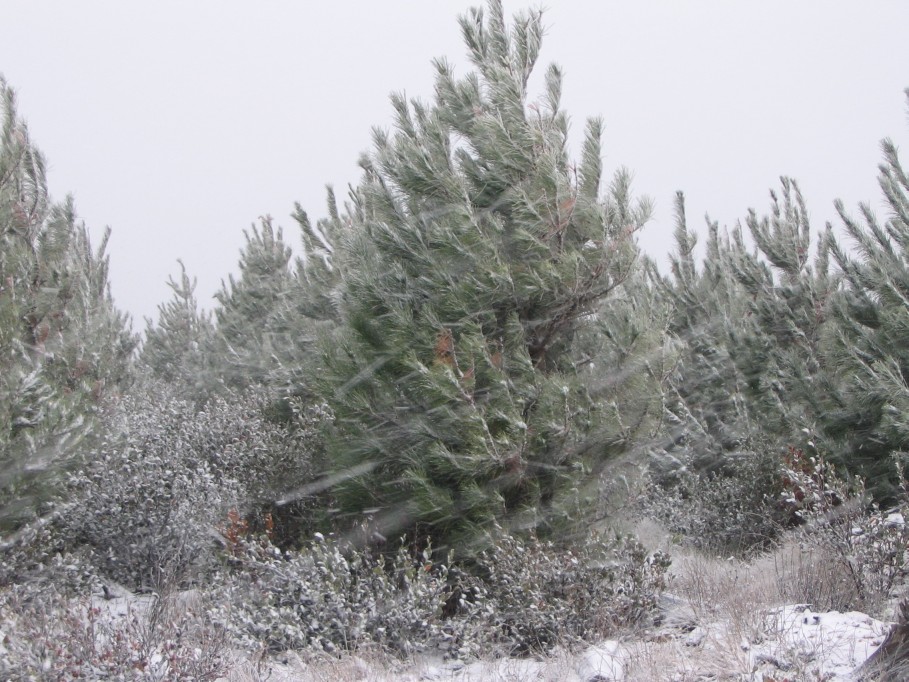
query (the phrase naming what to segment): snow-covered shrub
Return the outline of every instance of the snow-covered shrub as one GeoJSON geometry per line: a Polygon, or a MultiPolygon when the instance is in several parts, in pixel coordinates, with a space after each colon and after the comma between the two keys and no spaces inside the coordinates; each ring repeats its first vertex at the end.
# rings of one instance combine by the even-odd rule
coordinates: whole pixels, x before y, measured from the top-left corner
{"type": "Polygon", "coordinates": [[[84,465],[69,478],[70,504],[57,520],[69,546],[88,548],[100,573],[133,589],[158,587],[166,581],[190,579],[193,573],[213,564],[216,544],[232,510],[248,517],[248,510],[264,500],[274,500],[283,481],[305,480],[309,477],[308,434],[304,431],[292,432],[265,419],[262,412],[267,400],[259,394],[213,398],[201,408],[175,398],[160,387],[152,387],[140,394],[125,397],[101,444],[85,457],[84,465]]]}
{"type": "Polygon", "coordinates": [[[574,644],[614,632],[617,628],[639,623],[654,610],[669,562],[663,554],[648,557],[641,546],[626,537],[609,541],[595,536],[575,550],[557,550],[551,543],[520,539],[500,531],[493,539],[494,544],[473,562],[470,574],[463,566],[432,562],[429,548],[414,556],[403,548],[391,557],[354,547],[333,537],[318,537],[307,550],[285,553],[265,541],[242,540],[217,589],[225,603],[222,617],[237,638],[247,645],[274,650],[313,648],[331,653],[377,647],[393,655],[404,656],[430,649],[458,659],[486,654],[526,655],[548,651],[558,644],[574,644]]]}
{"type": "Polygon", "coordinates": [[[397,655],[407,655],[429,647],[451,651],[458,639],[455,629],[443,619],[443,610],[452,593],[448,564],[432,564],[429,550],[414,558],[403,548],[391,558],[367,550],[357,549],[333,536],[318,535],[306,549],[298,551],[282,551],[264,539],[243,539],[237,545],[230,563],[230,570],[222,574],[217,590],[224,601],[223,618],[237,639],[249,646],[264,647],[269,650],[314,649],[328,652],[351,651],[366,647],[377,647],[397,655]]]}
{"type": "Polygon", "coordinates": [[[226,634],[205,616],[205,604],[176,604],[176,597],[115,598],[108,600],[98,597],[74,597],[59,590],[53,581],[39,581],[9,586],[0,591],[0,678],[13,680],[91,680],[108,679],[146,681],[214,681],[226,672],[226,634]]]}
{"type": "Polygon", "coordinates": [[[779,505],[782,471],[778,458],[751,448],[728,458],[721,470],[710,472],[699,472],[683,467],[670,479],[658,482],[648,479],[642,487],[643,493],[634,505],[634,513],[658,519],[681,543],[722,555],[751,555],[769,548],[791,522],[790,515],[779,505]]]}
{"type": "Polygon", "coordinates": [[[498,533],[490,550],[484,551],[478,560],[478,572],[483,578],[488,599],[494,607],[483,610],[486,633],[502,654],[521,655],[550,651],[557,644],[570,645],[607,636],[619,629],[640,624],[653,614],[660,593],[665,585],[665,575],[670,563],[669,557],[661,552],[648,556],[643,546],[630,537],[617,536],[609,539],[593,532],[574,548],[558,548],[553,543],[531,538],[526,540],[506,533],[498,533]]]}
{"type": "Polygon", "coordinates": [[[838,605],[842,609],[862,609],[871,611],[880,608],[887,602],[899,596],[909,581],[909,530],[905,520],[909,512],[909,497],[901,469],[900,477],[904,482],[904,492],[897,506],[884,510],[867,495],[863,479],[857,478],[847,481],[820,455],[810,455],[793,448],[785,459],[784,489],[781,494],[781,505],[805,523],[803,544],[820,552],[838,569],[840,579],[850,584],[855,602],[838,605]]]}
{"type": "Polygon", "coordinates": [[[0,552],[0,591],[7,596],[13,593],[4,590],[10,589],[30,601],[39,601],[42,594],[73,598],[102,593],[104,582],[84,552],[68,552],[61,538],[59,529],[48,524],[31,532],[25,537],[3,546],[0,552]]]}

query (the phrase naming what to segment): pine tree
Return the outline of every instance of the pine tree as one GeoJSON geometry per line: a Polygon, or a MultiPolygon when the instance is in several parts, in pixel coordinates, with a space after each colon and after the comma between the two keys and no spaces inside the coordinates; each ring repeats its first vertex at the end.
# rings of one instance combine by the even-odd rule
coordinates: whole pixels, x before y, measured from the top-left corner
{"type": "Polygon", "coordinates": [[[212,362],[221,384],[230,387],[241,387],[272,382],[282,366],[279,355],[282,348],[292,347],[295,343],[294,330],[279,323],[286,318],[284,312],[290,305],[293,280],[289,265],[292,250],[284,241],[282,229],[274,227],[270,218],[265,218],[249,232],[245,232],[246,243],[241,253],[238,279],[231,276],[215,296],[219,304],[215,310],[216,330],[211,346],[212,362]]]}
{"type": "Polygon", "coordinates": [[[359,519],[368,509],[384,535],[418,529],[465,550],[475,533],[496,519],[517,524],[544,524],[561,504],[562,489],[607,452],[604,443],[613,435],[597,430],[606,402],[591,395],[580,376],[571,351],[579,333],[636,268],[637,250],[632,236],[648,218],[649,204],[632,201],[627,173],[619,172],[605,198],[600,197],[602,122],[588,121],[580,166],[571,163],[566,150],[568,118],[560,108],[561,71],[553,65],[546,73],[543,99],[528,103],[527,85],[541,46],[543,27],[540,13],[517,15],[509,32],[499,0],[491,1],[487,13],[477,8],[459,20],[475,71],[458,80],[448,62],[436,60],[436,99],[430,104],[394,95],[395,133],[374,130],[374,151],[360,161],[364,174],[332,243],[331,264],[339,264],[339,325],[324,344],[315,384],[334,412],[335,428],[329,439],[329,459],[342,482],[334,490],[343,511],[359,519]]]}
{"type": "Polygon", "coordinates": [[[333,188],[327,187],[327,205],[329,217],[321,220],[314,227],[303,209],[298,203],[293,216],[301,230],[303,257],[297,259],[295,265],[296,290],[293,297],[294,305],[293,314],[316,325],[336,323],[339,317],[341,274],[342,270],[349,265],[356,267],[356,263],[345,264],[335,245],[344,238],[345,227],[342,222],[333,188]]]}
{"type": "Polygon", "coordinates": [[[828,392],[823,424],[826,434],[836,441],[840,461],[866,476],[882,495],[889,495],[887,483],[894,480],[893,456],[904,457],[909,448],[909,349],[906,342],[909,337],[909,180],[901,165],[895,145],[889,139],[882,142],[884,161],[880,167],[879,183],[892,213],[883,225],[866,204],[860,206],[863,223],[849,215],[841,201],[835,204],[844,226],[854,245],[854,251],[848,252],[831,240],[833,256],[843,274],[845,286],[836,298],[832,312],[835,324],[826,340],[832,391],[828,392]]]}
{"type": "Polygon", "coordinates": [[[650,454],[664,442],[667,426],[667,405],[672,377],[678,362],[678,352],[668,332],[672,311],[653,278],[654,264],[644,257],[642,264],[613,294],[604,300],[596,313],[579,333],[572,352],[573,362],[592,399],[603,406],[595,431],[587,436],[586,442],[602,451],[580,486],[587,498],[597,497],[597,514],[603,518],[617,512],[628,502],[628,493],[634,493],[650,454]]]}
{"type": "Polygon", "coordinates": [[[729,457],[753,449],[755,440],[772,454],[805,441],[804,431],[814,432],[820,410],[820,395],[827,389],[821,346],[830,298],[837,284],[829,272],[829,231],[820,237],[813,266],[810,262],[811,234],[806,208],[796,183],[783,177],[781,195],[771,191],[771,215],[760,219],[752,209],[745,222],[756,248],[747,248],[741,224],[728,235],[721,235],[717,224],[710,224],[706,257],[699,273],[693,259],[695,238],[686,225],[683,196],[677,196],[677,254],[672,258],[673,279],[660,279],[661,290],[674,311],[670,328],[680,357],[671,382],[676,398],[669,403],[671,431],[663,457],[666,470],[673,470],[679,461],[703,471],[721,471],[729,457]]]}
{"type": "Polygon", "coordinates": [[[267,378],[269,387],[283,397],[295,396],[309,402],[317,399],[309,387],[307,377],[317,370],[313,351],[317,335],[329,333],[338,323],[340,300],[341,271],[348,266],[335,248],[345,229],[341,222],[333,190],[328,187],[328,217],[321,220],[314,226],[298,203],[292,216],[300,228],[303,255],[296,259],[286,294],[270,314],[268,321],[270,333],[278,342],[271,346],[272,367],[267,378]]]}
{"type": "Polygon", "coordinates": [[[655,449],[655,464],[660,477],[689,466],[699,471],[716,471],[721,468],[728,453],[740,447],[750,426],[742,395],[744,382],[730,351],[731,338],[747,316],[748,302],[732,266],[732,253],[743,248],[740,231],[733,231],[732,237],[721,232],[717,224],[708,220],[708,233],[705,256],[701,269],[697,268],[694,257],[697,238],[688,228],[683,196],[680,192],[676,198],[676,253],[671,256],[672,278],[664,277],[651,268],[651,273],[665,305],[670,309],[667,333],[677,360],[667,380],[670,388],[665,405],[665,441],[655,449]]]}
{"type": "Polygon", "coordinates": [[[147,367],[153,377],[169,383],[186,383],[191,392],[195,392],[193,386],[200,389],[206,385],[205,378],[210,370],[205,352],[212,339],[214,327],[209,314],[200,310],[195,295],[196,279],[190,280],[183,262],[179,261],[181,273],[179,282],[170,277],[167,284],[173,292],[172,300],[158,306],[158,323],[146,318],[146,333],[141,355],[142,364],[147,367]]]}
{"type": "Polygon", "coordinates": [[[746,329],[737,340],[736,363],[745,380],[752,412],[759,421],[763,431],[787,445],[800,446],[799,433],[815,431],[821,408],[817,396],[828,390],[821,346],[831,298],[838,285],[838,279],[830,273],[829,263],[830,227],[816,240],[816,255],[812,264],[810,257],[812,238],[807,209],[797,184],[791,179],[781,178],[781,195],[771,192],[772,203],[770,216],[759,219],[754,211],[749,212],[746,223],[760,255],[739,250],[732,266],[750,301],[746,329]]]}
{"type": "Polygon", "coordinates": [[[92,433],[93,426],[108,396],[115,395],[130,381],[132,353],[136,344],[126,317],[115,308],[108,289],[107,231],[98,250],[92,249],[85,225],[78,223],[71,198],[60,204],[51,203],[47,190],[44,158],[30,141],[27,128],[17,116],[14,93],[0,77],[0,107],[4,121],[0,141],[0,525],[8,527],[23,522],[53,491],[60,470],[77,455],[79,441],[92,433]]]}

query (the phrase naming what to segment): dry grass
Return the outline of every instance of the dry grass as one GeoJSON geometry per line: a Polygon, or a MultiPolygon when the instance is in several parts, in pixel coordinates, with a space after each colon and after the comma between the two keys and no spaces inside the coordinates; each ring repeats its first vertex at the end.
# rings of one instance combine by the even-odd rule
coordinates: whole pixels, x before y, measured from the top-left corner
{"type": "MultiPolygon", "coordinates": [[[[801,544],[794,537],[769,554],[748,562],[732,558],[724,559],[677,547],[668,549],[673,558],[669,591],[687,603],[696,628],[686,635],[673,637],[664,632],[646,633],[636,641],[625,643],[630,651],[626,682],[655,682],[662,681],[768,679],[817,680],[817,661],[826,660],[836,645],[820,640],[793,645],[794,631],[773,614],[782,606],[789,604],[810,604],[814,613],[831,610],[848,611],[860,602],[854,583],[844,566],[821,548],[801,544]],[[760,667],[780,670],[771,677],[755,671],[760,667]]],[[[654,524],[647,522],[635,527],[640,539],[651,548],[667,549],[668,537],[654,524]]],[[[860,661],[864,644],[855,642],[850,652],[848,643],[836,650],[840,654],[854,654],[860,661]]]]}
{"type": "Polygon", "coordinates": [[[776,590],[778,598],[784,602],[812,604],[815,610],[848,610],[860,607],[867,608],[857,587],[839,559],[830,549],[801,543],[793,540],[787,543],[763,561],[764,569],[776,579],[776,590]]]}

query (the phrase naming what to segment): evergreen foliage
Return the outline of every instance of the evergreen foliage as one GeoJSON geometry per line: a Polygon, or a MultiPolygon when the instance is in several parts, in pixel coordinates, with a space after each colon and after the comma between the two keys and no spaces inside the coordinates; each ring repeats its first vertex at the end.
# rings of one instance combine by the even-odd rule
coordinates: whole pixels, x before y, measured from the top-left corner
{"type": "Polygon", "coordinates": [[[89,433],[108,396],[116,394],[129,380],[131,356],[136,344],[125,316],[115,309],[108,288],[108,258],[105,252],[109,231],[105,233],[99,248],[93,251],[85,225],[78,223],[71,198],[57,205],[48,196],[43,155],[31,144],[26,126],[17,116],[14,92],[0,79],[0,103],[3,125],[0,135],[0,514],[2,526],[16,525],[33,513],[38,503],[49,496],[61,464],[73,456],[76,444],[89,433]]]}
{"type": "MultiPolygon", "coordinates": [[[[780,194],[773,192],[770,216],[760,218],[751,210],[744,222],[754,247],[748,248],[741,224],[726,235],[710,223],[706,254],[700,271],[693,260],[695,237],[686,227],[683,196],[677,197],[677,251],[672,260],[672,278],[652,273],[661,295],[671,309],[669,333],[679,358],[669,382],[666,441],[657,451],[658,481],[690,480],[689,467],[702,476],[748,476],[754,465],[741,460],[764,460],[779,471],[790,448],[823,452],[847,471],[863,475],[876,495],[891,499],[897,472],[892,458],[902,458],[907,446],[907,360],[905,348],[907,321],[906,245],[909,241],[908,183],[892,141],[884,140],[880,183],[893,215],[882,225],[867,205],[860,206],[863,222],[850,217],[840,201],[836,207],[855,248],[847,251],[834,239],[831,225],[816,237],[816,256],[810,259],[812,239],[807,210],[796,183],[784,177],[780,194]]],[[[773,476],[764,494],[773,500],[773,476]]]]}
{"type": "Polygon", "coordinates": [[[221,618],[238,642],[339,651],[369,645],[408,656],[430,645],[453,655],[534,653],[607,633],[652,616],[669,558],[624,540],[601,539],[592,524],[628,502],[630,472],[658,485],[640,507],[701,548],[748,555],[768,548],[790,524],[806,523],[806,540],[836,553],[861,598],[889,596],[906,577],[905,497],[892,514],[866,502],[862,480],[842,481],[825,458],[865,477],[879,501],[891,501],[909,446],[909,181],[893,143],[886,139],[879,180],[892,215],[883,223],[863,204],[859,221],[835,204],[855,248],[848,251],[827,230],[813,235],[799,185],[784,176],[765,217],[753,210],[729,231],[708,220],[705,257],[697,264],[682,193],[676,196],[675,247],[668,276],[639,253],[634,236],[650,216],[649,202],[632,198],[629,173],[621,169],[603,192],[602,121],[588,120],[578,163],[568,158],[568,115],[560,108],[561,71],[549,66],[536,101],[528,89],[543,37],[541,13],[521,13],[507,26],[500,0],[459,20],[473,70],[460,78],[446,60],[435,60],[435,95],[431,103],[393,95],[394,129],[373,131],[373,149],[360,160],[363,175],[342,207],[329,187],[326,217],[314,223],[296,206],[304,254],[293,263],[282,232],[266,217],[247,234],[237,275],[222,285],[213,317],[200,309],[184,265],[155,321],[147,320],[143,382],[131,383],[135,338],[109,295],[107,233],[94,249],[70,199],[56,204],[48,197],[43,160],[17,116],[13,93],[0,78],[0,528],[14,529],[65,494],[69,504],[0,543],[0,586],[69,576],[160,590],[191,583],[239,603],[221,618]]]}
{"type": "MultiPolygon", "coordinates": [[[[341,281],[341,272],[347,265],[343,260],[343,253],[338,252],[335,245],[344,237],[345,227],[342,223],[333,187],[327,187],[327,206],[329,217],[320,220],[314,227],[301,206],[297,204],[293,216],[301,230],[303,257],[296,260],[295,277],[297,288],[294,298],[296,315],[317,323],[332,323],[337,321],[339,313],[339,289],[341,281]]],[[[356,266],[355,260],[351,265],[356,266]]]]}
{"type": "Polygon", "coordinates": [[[837,389],[826,394],[826,409],[822,423],[825,432],[835,443],[835,453],[874,484],[879,494],[890,495],[884,482],[896,479],[891,457],[903,457],[909,446],[909,349],[906,342],[909,337],[909,180],[900,162],[895,144],[888,139],[882,142],[884,161],[880,166],[879,182],[890,210],[889,219],[882,223],[867,204],[860,205],[862,222],[849,215],[840,200],[835,205],[855,249],[847,251],[831,241],[833,256],[842,273],[845,284],[832,309],[832,321],[827,348],[833,387],[837,389]]]}
{"type": "MultiPolygon", "coordinates": [[[[677,366],[678,353],[668,335],[670,308],[652,281],[651,264],[644,258],[644,266],[632,273],[623,285],[604,301],[575,338],[572,351],[572,361],[590,397],[600,405],[596,424],[584,441],[594,456],[590,467],[578,482],[579,502],[596,511],[596,518],[610,517],[628,504],[628,496],[640,483],[641,470],[649,455],[666,438],[666,403],[671,377],[677,366]]],[[[589,510],[577,515],[582,518],[591,516],[589,510]]]]}
{"type": "Polygon", "coordinates": [[[827,383],[821,346],[829,301],[838,283],[829,270],[829,230],[819,239],[814,263],[810,263],[811,234],[805,205],[796,182],[782,177],[780,195],[771,191],[771,214],[760,219],[752,209],[745,222],[755,248],[748,249],[741,224],[728,235],[709,222],[707,250],[700,272],[692,256],[696,237],[687,228],[682,195],[677,196],[676,254],[672,258],[672,278],[657,277],[659,289],[672,309],[670,332],[680,358],[671,377],[672,399],[667,404],[672,426],[663,455],[663,469],[674,470],[674,461],[693,465],[696,471],[717,473],[731,457],[779,456],[789,446],[805,442],[805,432],[813,432],[821,408],[817,398],[827,383]],[[760,443],[761,452],[752,452],[750,443],[760,443]]]}
{"type": "Polygon", "coordinates": [[[184,264],[180,261],[181,274],[179,282],[170,277],[167,284],[173,292],[172,300],[158,306],[158,323],[146,318],[145,341],[142,348],[141,361],[154,378],[170,383],[179,382],[201,387],[208,370],[205,351],[214,333],[214,327],[209,314],[199,309],[195,294],[196,280],[188,277],[184,264]]]}
{"type": "Polygon", "coordinates": [[[249,232],[245,232],[246,242],[240,258],[238,279],[231,276],[215,296],[219,304],[215,311],[217,330],[212,343],[212,354],[215,359],[219,382],[229,387],[243,387],[268,383],[280,366],[278,355],[280,349],[292,347],[295,342],[293,331],[277,324],[289,303],[293,280],[289,265],[292,250],[284,241],[282,229],[274,228],[271,219],[266,217],[249,232]]]}
{"type": "Polygon", "coordinates": [[[750,427],[743,397],[744,381],[734,362],[730,344],[747,315],[748,305],[743,289],[734,276],[731,262],[733,249],[741,249],[741,232],[734,232],[732,240],[713,223],[707,223],[709,228],[704,261],[700,271],[696,266],[693,254],[697,239],[687,226],[683,196],[679,193],[676,199],[677,225],[675,235],[677,250],[671,258],[672,278],[665,277],[650,269],[656,287],[669,310],[667,332],[677,360],[668,376],[669,384],[665,406],[665,441],[656,448],[659,476],[669,475],[681,468],[693,466],[695,470],[710,472],[721,468],[726,455],[741,444],[750,427]]]}
{"type": "Polygon", "coordinates": [[[821,338],[830,299],[837,286],[837,278],[829,272],[830,229],[819,235],[814,263],[809,262],[811,237],[807,210],[798,187],[794,181],[782,177],[781,199],[772,191],[771,216],[759,219],[752,210],[746,220],[750,234],[763,258],[739,250],[733,264],[735,274],[752,302],[749,309],[747,332],[743,339],[744,350],[737,364],[746,380],[749,398],[763,431],[792,443],[797,433],[806,429],[813,431],[818,412],[816,396],[824,384],[821,338]]]}
{"type": "Polygon", "coordinates": [[[566,149],[568,118],[560,108],[561,72],[554,65],[547,70],[542,101],[528,102],[527,84],[538,55],[543,31],[540,14],[520,14],[508,30],[500,1],[461,17],[461,29],[475,71],[458,80],[445,60],[436,61],[436,97],[431,105],[394,95],[395,133],[374,130],[374,151],[361,160],[364,176],[332,241],[331,264],[339,263],[340,324],[323,345],[323,358],[312,380],[335,414],[335,429],[329,440],[329,462],[346,478],[335,491],[343,511],[358,516],[369,509],[385,535],[417,527],[463,550],[477,531],[498,518],[536,526],[558,507],[561,488],[605,454],[602,444],[615,434],[597,432],[605,400],[589,394],[570,353],[579,332],[589,326],[604,299],[615,294],[637,266],[634,234],[650,215],[647,201],[632,201],[628,173],[618,172],[605,197],[600,196],[602,122],[589,120],[579,167],[570,162],[566,149]]]}
{"type": "MultiPolygon", "coordinates": [[[[163,588],[166,581],[200,580],[217,565],[217,548],[232,520],[247,529],[267,530],[276,543],[284,531],[283,520],[272,516],[270,503],[286,492],[287,481],[309,478],[315,428],[298,428],[291,432],[265,418],[266,397],[261,391],[211,397],[202,408],[181,398],[171,385],[149,381],[121,401],[116,418],[111,418],[102,439],[92,447],[83,466],[67,478],[68,497],[75,503],[54,524],[67,551],[92,554],[91,563],[100,574],[132,589],[163,588]]],[[[299,505],[284,514],[302,512],[299,505]]]]}
{"type": "MultiPolygon", "coordinates": [[[[309,378],[318,367],[314,350],[316,336],[330,332],[338,323],[339,316],[341,272],[347,265],[335,248],[335,243],[342,237],[345,227],[342,225],[333,189],[328,186],[327,193],[328,218],[323,218],[314,226],[300,205],[296,205],[293,217],[300,229],[303,255],[296,259],[284,303],[274,309],[268,321],[270,336],[276,341],[269,349],[272,353],[273,369],[269,376],[269,384],[283,395],[294,395],[310,402],[321,403],[309,387],[309,378]]],[[[355,258],[349,267],[358,267],[355,258]]]]}

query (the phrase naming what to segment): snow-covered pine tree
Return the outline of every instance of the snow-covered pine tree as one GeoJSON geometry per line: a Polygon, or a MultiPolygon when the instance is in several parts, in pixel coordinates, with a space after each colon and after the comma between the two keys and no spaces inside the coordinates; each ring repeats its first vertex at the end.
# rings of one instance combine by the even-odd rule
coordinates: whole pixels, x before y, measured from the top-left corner
{"type": "Polygon", "coordinates": [[[286,319],[284,311],[289,305],[293,281],[289,266],[291,250],[284,240],[282,229],[274,227],[270,218],[264,218],[259,226],[254,225],[251,232],[245,232],[246,242],[239,261],[239,278],[230,277],[215,296],[219,304],[215,309],[216,331],[211,346],[211,357],[219,383],[235,388],[272,382],[281,365],[277,355],[281,348],[295,343],[294,330],[285,328],[280,322],[286,319]]]}
{"type": "MultiPolygon", "coordinates": [[[[297,204],[293,216],[301,229],[302,257],[296,258],[295,273],[297,288],[293,297],[294,313],[300,318],[309,321],[309,325],[335,324],[339,316],[341,272],[349,265],[343,261],[343,254],[336,252],[336,244],[345,238],[345,226],[342,222],[333,188],[329,186],[327,190],[327,206],[329,217],[321,219],[314,227],[301,206],[297,204]]],[[[355,261],[351,266],[356,267],[355,261]]]]}
{"type": "Polygon", "coordinates": [[[179,282],[170,277],[167,283],[174,294],[169,301],[158,306],[158,318],[156,322],[146,318],[146,334],[140,358],[141,362],[155,378],[171,383],[185,383],[192,393],[194,388],[206,385],[205,377],[210,370],[205,352],[212,339],[214,327],[209,313],[200,309],[195,294],[196,280],[189,277],[182,261],[178,261],[181,269],[179,282]]]}
{"type": "Polygon", "coordinates": [[[678,509],[678,503],[654,503],[653,510],[674,530],[718,551],[748,553],[769,543],[792,518],[779,504],[784,457],[790,449],[808,446],[817,421],[818,405],[826,385],[821,345],[826,323],[828,300],[837,283],[828,273],[828,236],[823,234],[812,266],[810,258],[811,236],[807,213],[796,183],[784,178],[781,193],[772,192],[771,214],[761,219],[751,210],[745,222],[755,246],[748,247],[741,223],[727,233],[708,220],[707,248],[701,268],[695,267],[695,236],[687,227],[682,194],[677,197],[676,253],[671,257],[672,277],[664,277],[652,270],[661,300],[670,308],[666,357],[674,359],[666,382],[663,438],[656,441],[650,468],[655,480],[670,490],[667,499],[690,500],[687,511],[678,509]]]}
{"type": "Polygon", "coordinates": [[[651,267],[651,274],[669,313],[667,332],[677,360],[668,380],[669,388],[665,404],[665,432],[663,442],[655,449],[658,477],[671,474],[685,466],[701,471],[715,471],[722,467],[726,454],[740,446],[749,427],[746,407],[742,397],[745,383],[730,354],[730,334],[743,325],[749,307],[742,287],[735,277],[730,254],[741,243],[740,232],[733,232],[732,239],[708,218],[708,235],[702,268],[697,268],[694,256],[697,237],[688,227],[683,195],[678,193],[676,199],[676,251],[670,258],[672,277],[663,276],[651,267]]]}
{"type": "Polygon", "coordinates": [[[717,225],[710,225],[706,257],[700,274],[695,267],[693,258],[694,236],[686,228],[683,199],[678,196],[677,254],[672,258],[673,280],[661,280],[663,293],[674,309],[672,332],[679,349],[679,362],[672,381],[676,398],[670,405],[677,428],[669,440],[670,450],[690,449],[684,460],[699,469],[716,470],[750,438],[759,437],[763,445],[773,443],[777,449],[800,445],[805,439],[803,429],[813,430],[817,419],[819,392],[825,390],[820,344],[829,299],[836,285],[828,270],[829,234],[821,235],[813,266],[810,262],[811,237],[806,208],[796,183],[783,177],[781,195],[771,191],[771,216],[760,218],[751,210],[745,222],[756,248],[747,248],[741,226],[736,226],[730,238],[720,235],[717,225]]]}
{"type": "Polygon", "coordinates": [[[577,335],[572,351],[572,360],[591,399],[603,407],[598,416],[596,430],[584,440],[600,452],[580,488],[585,505],[595,496],[599,499],[595,507],[599,516],[604,517],[616,512],[628,503],[628,493],[636,493],[638,480],[650,453],[665,440],[667,391],[678,361],[678,350],[668,332],[671,310],[653,278],[654,264],[644,256],[641,264],[613,294],[606,298],[577,335]]]}
{"type": "Polygon", "coordinates": [[[0,527],[16,526],[35,512],[40,502],[50,496],[63,465],[75,455],[79,441],[91,433],[94,420],[108,395],[117,393],[130,380],[131,356],[137,344],[126,317],[114,307],[108,287],[107,231],[98,250],[92,249],[85,226],[77,222],[72,200],[53,205],[48,196],[43,157],[30,141],[27,128],[17,115],[14,93],[0,77],[0,263],[0,527]]]}
{"type": "Polygon", "coordinates": [[[300,229],[303,255],[296,258],[284,303],[273,310],[267,323],[277,342],[272,344],[271,350],[274,366],[269,375],[269,386],[283,396],[296,395],[308,402],[315,399],[306,379],[314,371],[315,339],[319,333],[328,333],[337,324],[339,312],[341,272],[346,266],[342,254],[336,253],[334,245],[342,238],[345,228],[341,222],[333,189],[329,187],[327,193],[328,217],[313,225],[299,203],[292,215],[300,229]]]}
{"type": "Polygon", "coordinates": [[[909,179],[899,160],[897,148],[890,139],[882,141],[884,160],[880,167],[879,181],[891,213],[888,220],[881,224],[867,203],[860,206],[863,222],[849,215],[841,201],[835,204],[855,250],[848,252],[834,242],[831,252],[843,274],[845,286],[833,306],[833,325],[826,345],[831,384],[838,391],[828,393],[828,402],[822,423],[826,434],[837,441],[839,459],[863,475],[886,496],[888,483],[894,480],[893,456],[904,457],[909,448],[909,284],[909,179]]]}
{"type": "Polygon", "coordinates": [[[543,27],[540,13],[518,15],[508,30],[500,0],[491,0],[487,12],[476,8],[459,20],[475,71],[458,80],[448,62],[437,60],[435,97],[431,105],[394,95],[395,133],[374,130],[374,151],[360,161],[365,176],[355,190],[331,258],[340,262],[340,326],[326,341],[314,382],[334,413],[334,430],[329,439],[329,462],[342,480],[334,491],[342,510],[355,519],[371,514],[378,530],[390,538],[405,530],[424,532],[466,551],[477,532],[495,520],[526,526],[550,522],[565,486],[607,451],[603,444],[614,436],[597,429],[606,401],[593,399],[579,376],[570,351],[577,332],[590,323],[593,312],[635,271],[637,250],[633,236],[650,215],[648,202],[632,200],[627,174],[619,171],[606,196],[601,197],[601,121],[588,121],[580,165],[571,162],[566,151],[568,118],[560,108],[561,72],[555,65],[547,69],[542,99],[528,102],[528,83],[540,49],[543,27]]]}
{"type": "Polygon", "coordinates": [[[831,296],[837,285],[837,280],[829,271],[830,229],[820,234],[816,241],[816,255],[811,263],[812,238],[807,209],[796,182],[786,177],[781,179],[781,193],[771,192],[771,214],[760,219],[752,209],[745,220],[758,252],[736,251],[732,266],[750,301],[746,327],[738,342],[735,360],[746,381],[752,412],[761,424],[763,431],[781,442],[794,446],[801,445],[796,436],[804,430],[814,431],[819,408],[816,396],[825,388],[820,346],[831,296]]]}

